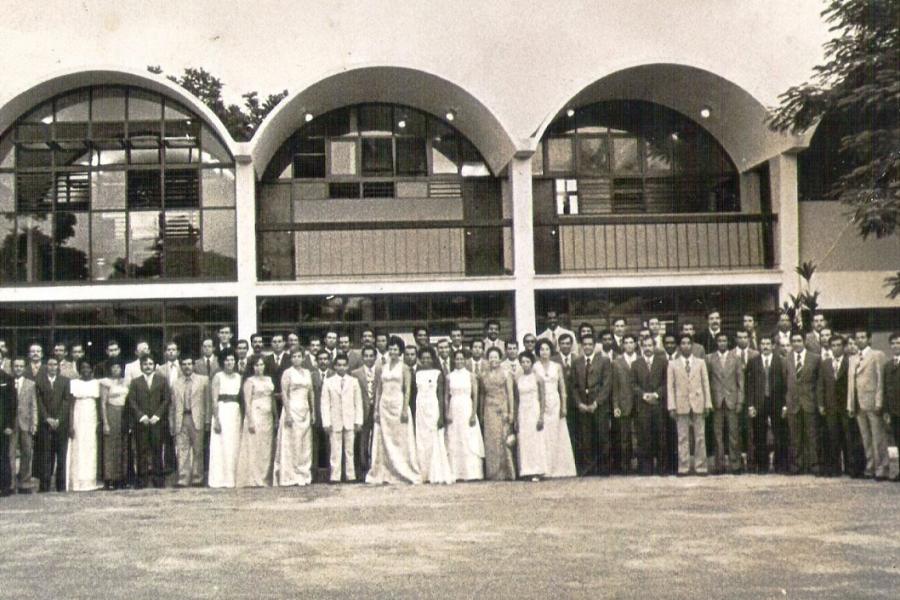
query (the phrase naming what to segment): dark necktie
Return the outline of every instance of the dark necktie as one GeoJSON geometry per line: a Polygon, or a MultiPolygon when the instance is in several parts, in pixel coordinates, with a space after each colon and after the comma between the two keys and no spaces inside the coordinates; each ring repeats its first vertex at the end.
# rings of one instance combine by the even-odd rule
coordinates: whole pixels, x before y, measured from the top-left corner
{"type": "Polygon", "coordinates": [[[690,376],[691,370],[691,364],[690,359],[687,359],[685,362],[685,366],[687,375],[690,376]]]}
{"type": "Polygon", "coordinates": [[[183,409],[185,413],[191,413],[191,401],[192,381],[191,377],[186,377],[184,396],[184,405],[183,409]]]}
{"type": "Polygon", "coordinates": [[[764,396],[769,398],[770,394],[770,378],[769,380],[770,372],[770,358],[764,358],[763,362],[764,366],[764,396]]]}
{"type": "Polygon", "coordinates": [[[796,372],[798,376],[800,375],[802,368],[802,357],[799,353],[796,356],[796,372]]]}
{"type": "Polygon", "coordinates": [[[205,360],[206,364],[207,376],[212,376],[211,369],[211,360],[208,356],[205,360]]]}

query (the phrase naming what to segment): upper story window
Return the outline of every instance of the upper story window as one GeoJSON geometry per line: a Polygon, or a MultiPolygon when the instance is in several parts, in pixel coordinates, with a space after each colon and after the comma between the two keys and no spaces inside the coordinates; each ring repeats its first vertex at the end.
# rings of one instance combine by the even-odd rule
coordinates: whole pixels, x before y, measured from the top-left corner
{"type": "Polygon", "coordinates": [[[718,142],[698,124],[676,112],[652,103],[636,101],[609,101],[589,105],[566,113],[551,123],[533,158],[532,171],[535,178],[554,179],[557,215],[579,214],[701,212],[740,211],[737,170],[718,142]]]}
{"type": "Polygon", "coordinates": [[[169,98],[133,87],[96,86],[69,92],[47,101],[23,116],[0,138],[0,284],[15,284],[142,279],[181,279],[232,280],[236,277],[234,160],[221,140],[190,110],[169,98]]]}

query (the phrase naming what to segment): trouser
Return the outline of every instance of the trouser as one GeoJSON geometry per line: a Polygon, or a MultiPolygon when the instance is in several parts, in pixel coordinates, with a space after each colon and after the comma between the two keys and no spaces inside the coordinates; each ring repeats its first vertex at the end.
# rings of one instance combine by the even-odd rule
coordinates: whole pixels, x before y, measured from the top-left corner
{"type": "Polygon", "coordinates": [[[622,473],[627,474],[631,467],[631,460],[633,456],[633,437],[634,419],[632,414],[624,415],[614,420],[618,423],[619,435],[619,443],[616,450],[619,457],[619,462],[622,473]]]}
{"type": "Polygon", "coordinates": [[[171,431],[167,419],[163,419],[163,426],[164,453],[163,460],[164,472],[167,474],[177,472],[178,466],[177,456],[175,448],[175,432],[171,431]]]}
{"type": "Polygon", "coordinates": [[[148,485],[151,481],[155,487],[164,487],[165,481],[163,458],[165,443],[164,437],[165,433],[163,422],[159,421],[154,425],[138,423],[135,426],[136,471],[142,485],[148,485]]]}
{"type": "Polygon", "coordinates": [[[872,411],[860,410],[857,415],[857,422],[861,434],[866,459],[865,476],[887,477],[889,473],[889,462],[883,417],[872,411]]]}
{"type": "Polygon", "coordinates": [[[8,493],[11,491],[13,479],[12,474],[13,470],[9,458],[10,448],[15,446],[15,431],[13,430],[8,435],[2,431],[0,431],[0,459],[0,493],[8,493]]]}
{"type": "Polygon", "coordinates": [[[821,458],[823,469],[830,475],[839,475],[843,472],[852,473],[851,465],[852,461],[851,452],[853,441],[850,435],[852,429],[856,427],[855,423],[848,422],[845,410],[835,409],[828,409],[823,418],[824,428],[820,437],[822,452],[821,458]]]}
{"type": "Polygon", "coordinates": [[[363,481],[371,466],[371,450],[373,427],[372,421],[370,421],[363,425],[354,440],[355,467],[358,481],[363,481]]]}
{"type": "Polygon", "coordinates": [[[330,481],[335,482],[341,482],[342,466],[342,459],[343,459],[346,477],[347,482],[355,479],[354,460],[354,443],[355,433],[353,429],[348,430],[344,429],[342,430],[332,430],[330,434],[330,481]]]}
{"type": "Polygon", "coordinates": [[[581,476],[594,475],[608,475],[610,468],[610,425],[608,415],[608,408],[605,414],[602,405],[593,412],[583,412],[576,409],[575,413],[570,413],[569,417],[573,419],[575,432],[574,437],[575,453],[577,473],[581,476]]]}
{"type": "Polygon", "coordinates": [[[708,471],[707,464],[707,451],[705,437],[705,426],[706,420],[703,414],[692,413],[686,414],[676,414],[676,421],[678,444],[678,474],[687,474],[691,468],[691,429],[693,430],[694,450],[694,468],[696,473],[705,475],[708,471]]]}
{"type": "Polygon", "coordinates": [[[665,408],[663,408],[664,413],[663,418],[663,425],[665,429],[666,443],[666,455],[668,470],[669,473],[677,473],[678,465],[678,448],[677,425],[675,420],[667,417],[665,413],[665,408]]]}
{"type": "Polygon", "coordinates": [[[731,471],[738,471],[741,467],[741,437],[739,421],[739,411],[728,407],[724,402],[720,407],[716,408],[713,414],[713,426],[715,438],[715,455],[716,471],[722,473],[726,471],[725,459],[726,443],[726,426],[727,428],[727,448],[731,471]]]}
{"type": "Polygon", "coordinates": [[[209,468],[210,443],[211,437],[211,424],[204,424],[203,441],[203,464],[204,468],[203,475],[203,482],[206,486],[208,484],[209,468]]]}
{"type": "Polygon", "coordinates": [[[39,437],[41,453],[39,459],[41,463],[40,471],[41,475],[40,486],[40,491],[48,491],[55,471],[55,487],[57,491],[62,492],[66,490],[66,472],[68,441],[68,432],[61,426],[54,431],[45,423],[39,427],[39,437]]]}
{"type": "MultiPolygon", "coordinates": [[[[769,452],[768,436],[770,428],[771,411],[765,406],[756,406],[757,411],[755,416],[751,418],[749,422],[750,428],[750,441],[752,450],[748,451],[748,463],[754,467],[757,472],[767,473],[769,468],[769,452]]],[[[775,435],[774,428],[772,428],[773,438],[775,435]]]]}
{"type": "Polygon", "coordinates": [[[660,404],[651,404],[643,401],[638,403],[637,410],[636,426],[638,434],[638,442],[635,451],[638,458],[640,473],[649,474],[654,471],[654,457],[656,461],[656,473],[661,474],[668,472],[665,422],[667,415],[660,404]]]}
{"type": "Polygon", "coordinates": [[[817,472],[819,464],[817,452],[818,448],[818,436],[816,418],[816,413],[812,411],[808,412],[802,408],[795,413],[788,413],[787,418],[789,434],[788,459],[788,468],[790,473],[797,473],[802,471],[811,472],[817,472]]]}
{"type": "Polygon", "coordinates": [[[789,469],[789,463],[790,441],[788,420],[787,415],[782,413],[780,409],[776,409],[773,417],[774,449],[774,463],[775,471],[779,473],[787,473],[789,469]]]}
{"type": "Polygon", "coordinates": [[[196,428],[191,414],[184,414],[181,429],[175,437],[175,453],[177,458],[178,476],[178,485],[202,484],[203,480],[204,466],[204,430],[196,428]]]}
{"type": "MultiPolygon", "coordinates": [[[[19,453],[19,466],[16,481],[18,489],[31,489],[34,451],[33,445],[34,443],[33,434],[29,431],[23,430],[19,430],[17,434],[19,453]]],[[[15,448],[11,448],[11,452],[14,461],[15,455],[15,448]]]]}

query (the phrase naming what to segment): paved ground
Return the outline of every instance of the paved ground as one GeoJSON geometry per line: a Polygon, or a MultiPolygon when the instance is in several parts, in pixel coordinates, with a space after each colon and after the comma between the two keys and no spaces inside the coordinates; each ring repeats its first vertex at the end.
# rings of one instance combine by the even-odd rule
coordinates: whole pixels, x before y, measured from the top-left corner
{"type": "Polygon", "coordinates": [[[700,479],[616,478],[527,483],[481,483],[439,487],[314,486],[308,489],[215,491],[202,489],[26,496],[0,500],[0,598],[160,598],[409,597],[524,598],[569,597],[596,598],[897,598],[900,591],[900,484],[806,478],[731,476],[700,479]]]}

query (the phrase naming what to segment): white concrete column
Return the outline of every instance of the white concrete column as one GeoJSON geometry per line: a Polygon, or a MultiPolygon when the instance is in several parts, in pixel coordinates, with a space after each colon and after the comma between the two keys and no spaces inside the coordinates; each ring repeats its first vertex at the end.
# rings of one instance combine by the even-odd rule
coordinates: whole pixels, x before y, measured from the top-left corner
{"type": "Polygon", "coordinates": [[[799,235],[799,222],[797,160],[796,156],[791,154],[781,154],[769,160],[770,182],[773,212],[778,215],[778,224],[775,236],[776,260],[782,272],[782,282],[779,294],[779,303],[787,300],[790,294],[796,295],[800,289],[800,278],[795,271],[800,262],[799,235]]]}
{"type": "Polygon", "coordinates": [[[532,152],[517,153],[509,164],[508,171],[512,200],[515,294],[515,323],[516,337],[520,340],[527,332],[535,332],[536,323],[534,289],[535,266],[534,262],[532,180],[531,163],[532,152]]]}
{"type": "Polygon", "coordinates": [[[257,330],[256,296],[255,292],[257,280],[256,262],[255,195],[256,175],[248,152],[235,155],[236,165],[237,270],[238,280],[238,314],[237,333],[238,337],[246,339],[257,330]]]}

